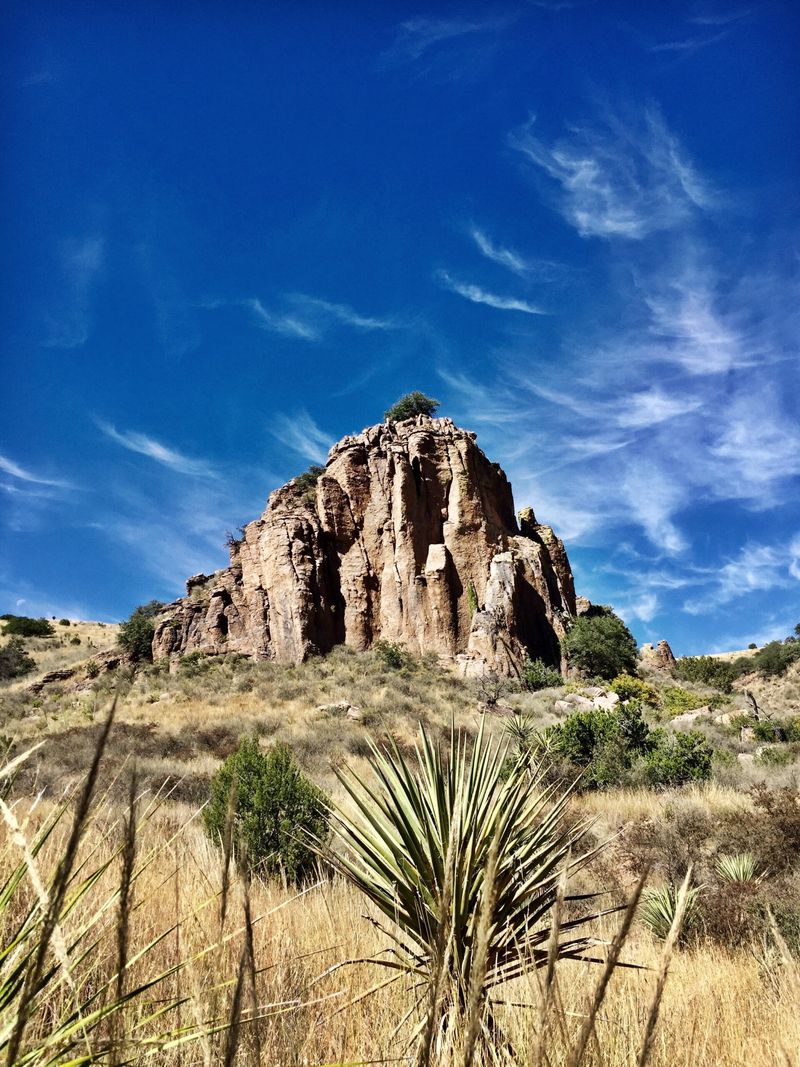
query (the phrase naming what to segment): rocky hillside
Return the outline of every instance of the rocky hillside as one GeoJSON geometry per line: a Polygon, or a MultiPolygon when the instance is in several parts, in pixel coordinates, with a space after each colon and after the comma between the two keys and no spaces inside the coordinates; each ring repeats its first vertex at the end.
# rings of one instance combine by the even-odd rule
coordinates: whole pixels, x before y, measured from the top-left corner
{"type": "Polygon", "coordinates": [[[153,649],[156,660],[197,651],[212,653],[234,651],[282,662],[297,662],[342,643],[363,651],[380,639],[402,643],[413,652],[432,652],[459,662],[464,674],[482,670],[485,665],[514,675],[526,654],[557,665],[560,659],[559,640],[576,609],[572,574],[563,543],[527,509],[515,517],[511,487],[500,466],[489,461],[477,445],[474,434],[456,427],[450,419],[420,416],[400,422],[379,424],[335,444],[318,479],[298,478],[271,494],[263,516],[244,527],[242,539],[231,546],[231,566],[210,576],[196,575],[187,581],[187,596],[168,606],[157,621],[153,649]]]}

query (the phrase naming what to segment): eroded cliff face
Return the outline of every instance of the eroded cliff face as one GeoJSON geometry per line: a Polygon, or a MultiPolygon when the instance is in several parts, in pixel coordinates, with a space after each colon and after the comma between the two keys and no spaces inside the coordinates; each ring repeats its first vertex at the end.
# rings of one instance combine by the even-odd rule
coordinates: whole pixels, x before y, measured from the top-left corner
{"type": "Polygon", "coordinates": [[[514,674],[526,654],[559,663],[559,639],[576,608],[572,574],[563,544],[549,527],[537,523],[530,508],[515,519],[511,487],[500,467],[490,462],[475,443],[475,435],[457,428],[450,419],[420,416],[403,422],[375,426],[335,444],[315,488],[305,491],[295,480],[272,494],[262,517],[245,527],[242,541],[231,548],[231,567],[210,576],[198,575],[187,581],[187,596],[169,606],[158,620],[153,647],[155,660],[201,650],[207,653],[235,652],[294,663],[343,643],[363,651],[380,639],[401,643],[414,652],[433,652],[459,662],[465,673],[491,668],[514,674]]]}

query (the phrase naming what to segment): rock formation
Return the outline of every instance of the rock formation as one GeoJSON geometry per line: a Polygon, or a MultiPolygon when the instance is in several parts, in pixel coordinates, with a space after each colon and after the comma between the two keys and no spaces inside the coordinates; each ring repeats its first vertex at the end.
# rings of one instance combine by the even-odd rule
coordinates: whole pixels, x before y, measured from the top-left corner
{"type": "Polygon", "coordinates": [[[676,661],[668,641],[661,639],[655,647],[651,644],[644,644],[640,651],[642,661],[645,665],[658,670],[669,671],[676,665],[676,661]]]}
{"type": "Polygon", "coordinates": [[[413,652],[432,652],[459,662],[464,673],[480,672],[485,666],[513,675],[527,654],[554,665],[560,662],[559,640],[577,610],[572,575],[563,543],[527,509],[516,520],[510,483],[498,465],[490,462],[476,444],[474,434],[457,428],[450,419],[420,416],[400,422],[379,424],[342,440],[331,449],[323,472],[312,486],[307,478],[296,479],[271,494],[264,515],[244,528],[242,540],[232,543],[230,567],[210,576],[196,575],[187,581],[187,596],[168,606],[156,622],[154,658],[174,657],[195,651],[216,654],[228,651],[284,662],[297,662],[342,643],[363,651],[380,639],[401,643],[413,652]]]}

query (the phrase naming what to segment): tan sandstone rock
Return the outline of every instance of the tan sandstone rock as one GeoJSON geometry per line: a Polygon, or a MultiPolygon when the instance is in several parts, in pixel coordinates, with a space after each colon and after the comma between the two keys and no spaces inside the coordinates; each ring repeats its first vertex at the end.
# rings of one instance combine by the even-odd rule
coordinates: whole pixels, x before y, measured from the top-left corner
{"type": "Polygon", "coordinates": [[[667,641],[661,639],[655,647],[651,644],[644,644],[640,651],[642,660],[645,665],[660,670],[669,671],[677,664],[673,653],[667,641]]]}
{"type": "Polygon", "coordinates": [[[498,465],[490,462],[475,443],[475,435],[457,428],[450,419],[420,416],[399,423],[375,425],[334,445],[315,488],[303,490],[294,480],[272,494],[262,517],[245,527],[243,539],[231,547],[231,566],[210,576],[195,575],[187,583],[187,596],[169,606],[157,620],[153,649],[156,660],[197,651],[216,654],[228,651],[293,663],[342,643],[363,651],[379,639],[402,643],[414,653],[433,652],[459,663],[463,674],[479,673],[487,666],[514,675],[526,654],[556,665],[560,662],[559,641],[576,610],[573,580],[563,543],[527,509],[516,522],[510,483],[498,465]]]}

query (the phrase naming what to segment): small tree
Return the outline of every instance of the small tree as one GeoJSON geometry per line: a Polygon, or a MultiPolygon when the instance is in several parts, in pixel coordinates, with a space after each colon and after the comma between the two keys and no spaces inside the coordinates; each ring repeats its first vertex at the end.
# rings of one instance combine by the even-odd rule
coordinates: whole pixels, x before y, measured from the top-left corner
{"type": "Polygon", "coordinates": [[[49,637],[54,635],[55,631],[51,623],[46,618],[32,618],[7,614],[3,616],[5,624],[4,631],[7,636],[30,637],[49,637]]]}
{"type": "Polygon", "coordinates": [[[35,669],[36,663],[27,653],[21,638],[15,637],[10,639],[6,645],[0,648],[0,680],[8,680],[25,675],[35,669]]]}
{"type": "Polygon", "coordinates": [[[562,676],[558,670],[545,664],[541,659],[532,660],[527,657],[521,669],[520,681],[527,691],[537,691],[552,687],[560,687],[564,684],[562,676]]]}
{"type": "Polygon", "coordinates": [[[439,401],[429,397],[417,390],[401,397],[395,404],[386,411],[384,416],[385,420],[392,422],[401,421],[421,414],[433,416],[440,405],[439,401]]]}
{"type": "Polygon", "coordinates": [[[315,854],[310,845],[311,841],[326,841],[328,834],[327,797],[316,785],[303,775],[287,745],[277,744],[267,753],[262,752],[256,739],[241,740],[238,750],[227,758],[212,780],[210,801],[203,813],[206,830],[217,843],[223,840],[231,796],[235,797],[233,832],[234,847],[245,852],[251,867],[267,874],[282,874],[289,882],[300,883],[310,871],[315,861],[315,854]]]}
{"type": "Polygon", "coordinates": [[[159,601],[153,600],[147,604],[137,607],[126,621],[121,624],[118,636],[118,643],[129,655],[135,661],[152,661],[152,644],[155,628],[153,619],[165,606],[159,601]]]}
{"type": "Polygon", "coordinates": [[[621,674],[633,674],[636,670],[638,658],[638,648],[635,639],[621,619],[607,607],[594,614],[579,617],[572,626],[564,641],[564,646],[570,664],[589,675],[611,680],[621,674]]]}

